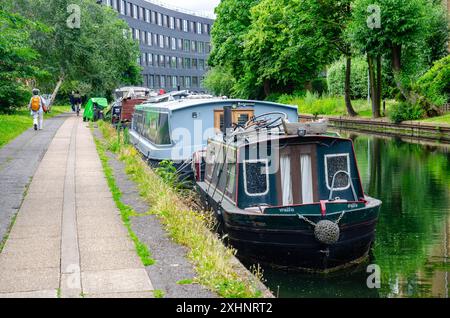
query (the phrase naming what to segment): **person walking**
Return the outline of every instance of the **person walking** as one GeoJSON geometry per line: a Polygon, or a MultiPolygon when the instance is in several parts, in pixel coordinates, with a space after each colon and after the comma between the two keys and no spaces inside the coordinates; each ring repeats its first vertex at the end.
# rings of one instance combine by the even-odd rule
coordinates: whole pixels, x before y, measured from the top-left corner
{"type": "Polygon", "coordinates": [[[47,107],[44,100],[40,95],[40,91],[37,89],[33,89],[32,93],[33,95],[28,106],[30,110],[33,117],[33,124],[34,130],[42,130],[43,128],[43,122],[44,112],[46,112],[47,108],[45,107],[47,107]]]}
{"type": "Polygon", "coordinates": [[[75,111],[76,109],[77,116],[79,116],[80,109],[81,107],[82,99],[81,95],[79,91],[76,91],[76,93],[74,95],[75,111]]]}
{"type": "Polygon", "coordinates": [[[69,98],[71,106],[72,111],[75,112],[75,101],[74,94],[75,94],[73,90],[69,96],[69,98]]]}

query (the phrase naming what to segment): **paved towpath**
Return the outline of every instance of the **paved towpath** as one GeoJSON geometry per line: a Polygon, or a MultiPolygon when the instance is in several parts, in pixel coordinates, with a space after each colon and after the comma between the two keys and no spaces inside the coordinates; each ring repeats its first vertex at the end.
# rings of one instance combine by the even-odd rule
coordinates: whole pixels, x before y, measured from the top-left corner
{"type": "Polygon", "coordinates": [[[14,225],[0,257],[0,297],[152,297],[152,285],[123,224],[108,187],[90,130],[80,118],[69,116],[58,130],[42,160],[39,165],[20,208],[14,225]]]}
{"type": "Polygon", "coordinates": [[[22,202],[24,194],[29,183],[55,134],[70,114],[64,114],[44,121],[44,130],[36,132],[31,128],[0,149],[0,187],[1,191],[0,200],[0,242],[5,235],[14,215],[16,214],[22,202]]]}

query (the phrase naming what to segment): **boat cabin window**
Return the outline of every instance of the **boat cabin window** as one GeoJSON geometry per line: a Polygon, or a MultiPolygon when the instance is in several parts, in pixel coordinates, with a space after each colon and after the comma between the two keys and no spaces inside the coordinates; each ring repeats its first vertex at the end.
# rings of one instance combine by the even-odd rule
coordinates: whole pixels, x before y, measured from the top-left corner
{"type": "MultiPolygon", "coordinates": [[[[245,110],[243,109],[233,109],[232,112],[232,123],[235,124],[243,125],[254,116],[254,110],[250,109],[245,110]]],[[[223,110],[215,110],[214,113],[214,128],[218,130],[222,131],[224,123],[224,114],[223,110]]]]}
{"type": "Polygon", "coordinates": [[[347,175],[343,173],[335,174],[339,171],[344,171],[350,174],[350,168],[349,153],[343,153],[341,154],[335,154],[325,155],[325,171],[326,185],[330,191],[333,186],[335,190],[347,190],[350,186],[350,181],[347,175]],[[333,178],[335,176],[334,186],[333,184],[333,178]]]}
{"type": "Polygon", "coordinates": [[[134,115],[134,120],[133,127],[137,132],[143,136],[148,140],[153,143],[157,145],[170,145],[171,143],[170,133],[169,126],[169,115],[168,113],[153,111],[136,111],[134,115]]]}
{"type": "Polygon", "coordinates": [[[269,192],[269,188],[268,159],[259,159],[255,160],[244,160],[244,185],[245,193],[249,196],[261,196],[265,195],[269,192]]]}

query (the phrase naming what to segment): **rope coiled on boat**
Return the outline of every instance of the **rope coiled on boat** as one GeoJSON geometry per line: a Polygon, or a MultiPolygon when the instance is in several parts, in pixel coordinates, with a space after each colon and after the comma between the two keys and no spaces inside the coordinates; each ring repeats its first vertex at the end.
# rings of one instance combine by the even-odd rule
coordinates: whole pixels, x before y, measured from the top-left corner
{"type": "Polygon", "coordinates": [[[339,223],[344,215],[346,211],[343,211],[336,221],[324,220],[318,221],[320,222],[315,223],[309,219],[302,215],[298,214],[299,218],[312,225],[314,229],[314,235],[317,240],[322,243],[329,245],[335,244],[339,239],[340,234],[339,223]]]}

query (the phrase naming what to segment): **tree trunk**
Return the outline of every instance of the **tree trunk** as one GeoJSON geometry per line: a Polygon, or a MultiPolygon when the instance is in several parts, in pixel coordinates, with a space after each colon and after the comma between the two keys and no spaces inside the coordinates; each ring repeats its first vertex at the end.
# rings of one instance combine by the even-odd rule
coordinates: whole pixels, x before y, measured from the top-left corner
{"type": "Polygon", "coordinates": [[[270,93],[270,80],[266,79],[265,81],[264,79],[264,91],[265,97],[268,97],[270,93]]]}
{"type": "Polygon", "coordinates": [[[401,70],[401,45],[393,44],[392,47],[392,63],[393,71],[396,72],[400,72],[401,70]]]}
{"type": "Polygon", "coordinates": [[[406,100],[410,100],[410,97],[408,92],[403,86],[401,79],[401,69],[402,71],[401,62],[401,45],[396,44],[392,44],[392,68],[394,75],[394,79],[397,87],[406,100]]]}
{"type": "Polygon", "coordinates": [[[47,106],[49,106],[53,105],[54,102],[58,92],[64,80],[64,75],[60,75],[60,76],[57,83],[55,88],[52,94],[50,101],[50,105],[47,106]]]}
{"type": "Polygon", "coordinates": [[[374,62],[373,57],[368,54],[367,56],[368,62],[369,73],[370,89],[371,96],[372,112],[372,118],[376,118],[380,117],[380,110],[378,106],[377,108],[377,93],[378,93],[376,88],[377,86],[375,75],[374,66],[374,62]]]}
{"type": "Polygon", "coordinates": [[[344,87],[345,93],[345,103],[348,115],[352,117],[356,116],[357,114],[353,108],[351,102],[350,90],[351,70],[351,56],[347,54],[346,60],[345,81],[345,89],[344,87]]]}
{"type": "Polygon", "coordinates": [[[377,94],[377,108],[380,115],[381,115],[380,110],[381,106],[382,94],[382,73],[381,56],[379,53],[377,56],[377,90],[376,88],[377,94]]]}

